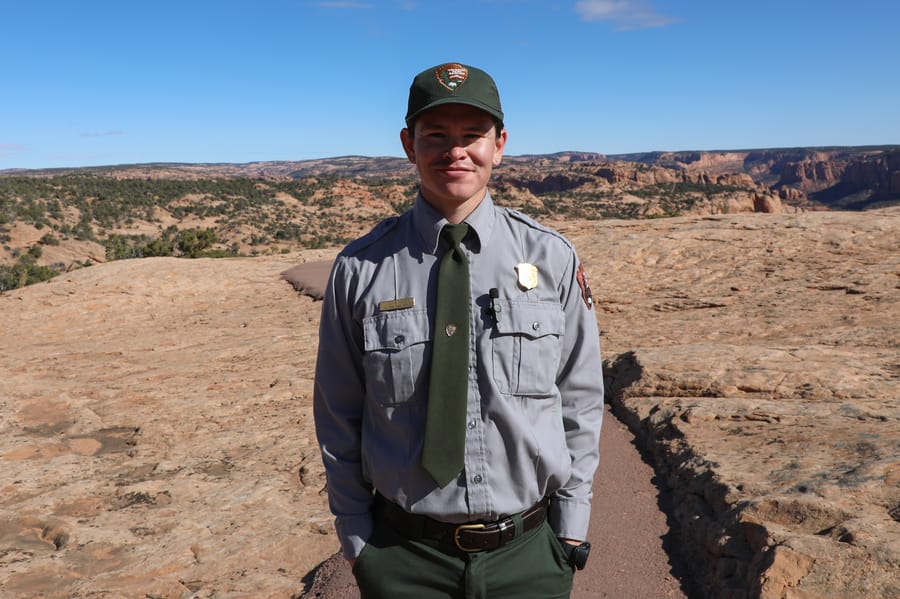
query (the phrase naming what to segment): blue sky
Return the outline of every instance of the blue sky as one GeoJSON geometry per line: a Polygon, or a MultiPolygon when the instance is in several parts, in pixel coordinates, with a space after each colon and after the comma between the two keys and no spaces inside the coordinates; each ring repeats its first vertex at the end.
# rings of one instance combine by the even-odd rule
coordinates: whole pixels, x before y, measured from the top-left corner
{"type": "Polygon", "coordinates": [[[506,152],[513,155],[574,150],[613,154],[659,150],[707,150],[836,145],[900,144],[900,3],[893,0],[784,0],[762,1],[696,0],[598,0],[576,1],[500,0],[441,1],[165,0],[68,1],[0,0],[0,169],[62,167],[159,162],[238,162],[309,159],[348,155],[402,156],[399,140],[409,84],[415,73],[441,62],[457,61],[485,68],[498,82],[510,137],[506,152]]]}

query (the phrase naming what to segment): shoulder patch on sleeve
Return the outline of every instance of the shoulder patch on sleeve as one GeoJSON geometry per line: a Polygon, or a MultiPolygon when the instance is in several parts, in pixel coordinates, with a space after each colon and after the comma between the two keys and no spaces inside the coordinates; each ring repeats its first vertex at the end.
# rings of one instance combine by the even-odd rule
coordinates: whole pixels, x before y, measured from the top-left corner
{"type": "Polygon", "coordinates": [[[353,256],[376,242],[396,227],[400,220],[400,217],[390,217],[378,223],[371,231],[359,238],[351,242],[342,250],[341,255],[348,256],[353,256]]]}
{"type": "Polygon", "coordinates": [[[576,279],[581,290],[581,296],[588,310],[593,308],[593,303],[592,293],[588,282],[586,273],[584,269],[583,264],[579,263],[576,276],[576,279]]]}

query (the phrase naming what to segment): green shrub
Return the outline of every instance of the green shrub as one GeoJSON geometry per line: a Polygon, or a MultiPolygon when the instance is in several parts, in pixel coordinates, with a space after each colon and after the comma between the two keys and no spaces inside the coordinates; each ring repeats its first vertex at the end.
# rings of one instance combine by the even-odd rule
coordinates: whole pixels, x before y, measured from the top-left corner
{"type": "Polygon", "coordinates": [[[59,271],[49,267],[35,264],[33,260],[29,260],[24,255],[14,266],[0,266],[0,292],[7,291],[47,280],[52,278],[59,274],[59,271]]]}
{"type": "Polygon", "coordinates": [[[175,238],[175,246],[182,255],[192,258],[199,257],[203,251],[211,247],[217,240],[216,232],[211,229],[186,229],[178,232],[175,238]]]}

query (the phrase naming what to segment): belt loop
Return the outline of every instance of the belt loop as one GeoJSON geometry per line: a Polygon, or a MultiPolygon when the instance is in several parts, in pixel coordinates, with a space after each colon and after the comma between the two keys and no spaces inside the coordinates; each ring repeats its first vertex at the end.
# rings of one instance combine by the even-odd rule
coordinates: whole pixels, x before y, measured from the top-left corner
{"type": "Polygon", "coordinates": [[[514,534],[513,539],[517,539],[523,534],[524,530],[524,522],[523,518],[521,514],[515,514],[510,517],[514,524],[514,534]]]}

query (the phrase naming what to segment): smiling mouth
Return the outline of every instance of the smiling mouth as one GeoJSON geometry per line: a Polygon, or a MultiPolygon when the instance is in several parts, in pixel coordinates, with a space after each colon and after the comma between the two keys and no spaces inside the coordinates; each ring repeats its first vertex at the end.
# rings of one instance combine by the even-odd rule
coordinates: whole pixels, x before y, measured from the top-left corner
{"type": "Polygon", "coordinates": [[[438,170],[444,173],[451,174],[461,174],[470,173],[474,170],[460,166],[459,167],[449,166],[445,166],[438,169],[438,170]]]}

